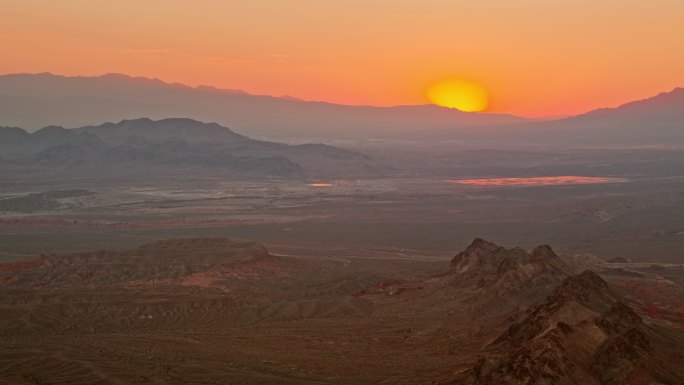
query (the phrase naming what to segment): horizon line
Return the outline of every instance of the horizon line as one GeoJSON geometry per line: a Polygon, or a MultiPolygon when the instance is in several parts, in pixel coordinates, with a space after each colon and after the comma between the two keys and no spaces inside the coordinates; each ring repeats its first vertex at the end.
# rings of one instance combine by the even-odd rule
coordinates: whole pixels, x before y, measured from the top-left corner
{"type": "Polygon", "coordinates": [[[609,109],[615,109],[634,102],[643,101],[664,94],[670,93],[683,88],[684,86],[675,86],[668,91],[662,91],[656,94],[638,99],[634,99],[614,106],[604,107],[599,107],[576,114],[549,115],[533,116],[520,115],[508,112],[475,112],[463,111],[456,108],[437,105],[433,103],[417,104],[380,105],[366,104],[354,104],[340,103],[324,100],[310,100],[291,95],[285,94],[279,96],[270,94],[260,94],[252,93],[243,89],[222,88],[206,84],[200,84],[195,86],[179,82],[166,80],[156,77],[152,77],[140,75],[134,75],[118,72],[108,72],[97,75],[65,75],[47,71],[41,72],[17,72],[0,74],[0,77],[23,75],[47,75],[64,78],[101,78],[109,76],[119,76],[131,79],[139,79],[158,82],[168,86],[178,86],[193,90],[202,91],[208,90],[212,91],[246,95],[247,96],[275,98],[286,101],[293,101],[305,103],[316,103],[347,107],[395,108],[408,107],[436,107],[441,109],[452,110],[467,114],[509,116],[525,119],[532,121],[547,121],[560,120],[579,116],[597,111],[609,109]]]}

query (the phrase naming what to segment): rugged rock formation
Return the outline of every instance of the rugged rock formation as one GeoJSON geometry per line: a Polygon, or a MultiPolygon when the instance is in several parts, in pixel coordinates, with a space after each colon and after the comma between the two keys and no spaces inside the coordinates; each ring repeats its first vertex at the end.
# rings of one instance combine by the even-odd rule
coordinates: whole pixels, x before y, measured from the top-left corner
{"type": "Polygon", "coordinates": [[[589,270],[564,280],[544,303],[530,309],[526,318],[521,322],[512,324],[508,329],[485,348],[484,354],[473,368],[455,382],[461,384],[576,384],[680,384],[684,379],[684,373],[677,373],[679,364],[671,362],[668,356],[656,348],[659,336],[651,328],[645,325],[641,318],[616,295],[602,278],[589,270]]]}
{"type": "Polygon", "coordinates": [[[396,306],[396,313],[407,312],[458,315],[465,317],[484,318],[501,316],[505,317],[512,316],[532,305],[541,301],[566,278],[571,275],[566,265],[549,246],[542,245],[529,252],[519,248],[507,249],[482,239],[475,239],[468,247],[453,258],[448,269],[440,274],[406,282],[393,283],[386,288],[371,288],[354,294],[359,295],[390,293],[397,294],[403,298],[396,306]]]}
{"type": "Polygon", "coordinates": [[[467,288],[480,288],[489,295],[513,295],[527,297],[534,300],[541,299],[564,279],[569,276],[568,267],[554,252],[548,245],[542,245],[535,248],[531,253],[519,248],[507,249],[481,239],[475,239],[470,246],[453,258],[451,264],[451,273],[455,284],[467,288]]]}

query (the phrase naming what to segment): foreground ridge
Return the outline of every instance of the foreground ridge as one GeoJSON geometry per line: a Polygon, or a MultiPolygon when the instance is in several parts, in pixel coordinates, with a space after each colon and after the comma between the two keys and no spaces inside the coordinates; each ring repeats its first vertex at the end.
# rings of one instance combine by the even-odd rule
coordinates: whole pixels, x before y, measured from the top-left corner
{"type": "Polygon", "coordinates": [[[646,384],[658,383],[679,384],[684,378],[681,373],[677,374],[677,364],[656,347],[661,341],[661,337],[650,327],[620,298],[598,274],[588,270],[564,280],[549,296],[545,302],[530,309],[525,320],[513,324],[486,347],[474,367],[464,373],[456,380],[443,382],[455,384],[646,384]]]}

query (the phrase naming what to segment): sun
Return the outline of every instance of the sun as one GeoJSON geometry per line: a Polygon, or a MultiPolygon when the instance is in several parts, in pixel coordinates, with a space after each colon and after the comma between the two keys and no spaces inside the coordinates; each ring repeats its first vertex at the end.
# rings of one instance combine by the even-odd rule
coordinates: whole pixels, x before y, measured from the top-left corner
{"type": "Polygon", "coordinates": [[[431,102],[437,105],[456,109],[468,112],[477,112],[486,110],[488,106],[488,97],[487,90],[479,84],[470,81],[449,79],[437,82],[429,86],[426,91],[426,95],[431,102]]]}

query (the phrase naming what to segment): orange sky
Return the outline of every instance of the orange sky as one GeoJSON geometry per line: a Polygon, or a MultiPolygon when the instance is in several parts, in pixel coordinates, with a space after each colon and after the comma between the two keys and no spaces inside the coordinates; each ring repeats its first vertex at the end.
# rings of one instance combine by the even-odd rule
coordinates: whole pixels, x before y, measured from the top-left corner
{"type": "Polygon", "coordinates": [[[0,5],[0,73],[51,72],[66,75],[95,75],[112,72],[151,77],[193,85],[207,84],[223,88],[239,88],[256,94],[291,95],[310,100],[323,100],[341,103],[383,105],[428,103],[423,92],[429,83],[448,76],[479,82],[488,88],[492,98],[489,111],[532,116],[549,116],[571,114],[641,98],[684,85],[684,0],[413,0],[248,0],[115,0],[1,0],[0,5]]]}

